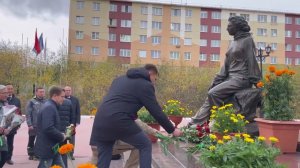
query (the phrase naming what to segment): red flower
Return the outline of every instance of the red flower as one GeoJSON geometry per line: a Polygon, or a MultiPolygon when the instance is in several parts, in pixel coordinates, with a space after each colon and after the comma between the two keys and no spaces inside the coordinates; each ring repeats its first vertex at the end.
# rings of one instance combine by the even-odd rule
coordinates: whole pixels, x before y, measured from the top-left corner
{"type": "Polygon", "coordinates": [[[202,132],[198,132],[198,137],[200,137],[201,138],[204,134],[202,132]]]}
{"type": "Polygon", "coordinates": [[[210,133],[210,131],[209,126],[205,125],[207,126],[204,126],[204,129],[206,133],[210,133]]]}
{"type": "Polygon", "coordinates": [[[198,130],[200,132],[202,129],[202,127],[198,124],[197,123],[196,130],[198,130]]]}

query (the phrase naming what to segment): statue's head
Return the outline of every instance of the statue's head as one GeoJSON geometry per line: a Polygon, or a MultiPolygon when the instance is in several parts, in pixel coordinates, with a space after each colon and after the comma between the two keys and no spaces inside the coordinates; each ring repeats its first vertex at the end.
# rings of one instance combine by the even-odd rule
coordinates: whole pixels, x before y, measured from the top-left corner
{"type": "Polygon", "coordinates": [[[228,22],[227,30],[230,35],[234,35],[238,32],[240,31],[245,32],[249,32],[251,29],[249,25],[248,24],[248,23],[243,17],[239,16],[232,16],[234,17],[230,17],[228,20],[229,24],[228,22]]]}

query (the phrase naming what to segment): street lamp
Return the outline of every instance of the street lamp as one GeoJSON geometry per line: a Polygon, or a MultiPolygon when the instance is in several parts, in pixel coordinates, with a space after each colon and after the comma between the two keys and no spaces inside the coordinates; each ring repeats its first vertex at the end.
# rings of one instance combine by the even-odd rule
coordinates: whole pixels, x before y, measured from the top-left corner
{"type": "Polygon", "coordinates": [[[265,59],[265,58],[269,56],[270,53],[272,48],[268,45],[269,46],[265,47],[265,49],[266,55],[263,55],[263,49],[261,47],[258,49],[258,53],[257,57],[260,62],[261,76],[262,78],[263,76],[262,63],[265,59]]]}

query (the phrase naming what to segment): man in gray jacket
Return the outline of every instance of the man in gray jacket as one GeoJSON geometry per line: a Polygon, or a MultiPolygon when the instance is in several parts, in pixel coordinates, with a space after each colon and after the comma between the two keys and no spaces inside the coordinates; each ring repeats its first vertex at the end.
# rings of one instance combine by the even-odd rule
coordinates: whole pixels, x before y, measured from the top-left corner
{"type": "Polygon", "coordinates": [[[45,102],[45,89],[41,87],[37,87],[35,90],[35,95],[28,103],[26,107],[26,122],[27,120],[29,138],[27,147],[27,151],[29,156],[29,160],[37,159],[36,158],[34,154],[34,145],[36,137],[37,116],[38,113],[41,108],[41,107],[45,102]]]}

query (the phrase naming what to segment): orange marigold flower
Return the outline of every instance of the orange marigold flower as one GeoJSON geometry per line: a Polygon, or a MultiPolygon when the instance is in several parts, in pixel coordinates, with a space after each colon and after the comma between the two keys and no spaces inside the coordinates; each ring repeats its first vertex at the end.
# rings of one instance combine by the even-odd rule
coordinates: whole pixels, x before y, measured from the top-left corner
{"type": "Polygon", "coordinates": [[[63,155],[68,153],[72,151],[73,151],[74,146],[73,145],[68,143],[68,144],[63,145],[59,148],[58,152],[63,155]]]}
{"type": "Polygon", "coordinates": [[[281,76],[283,73],[283,71],[281,70],[276,70],[275,72],[276,76],[281,76]]]}
{"type": "Polygon", "coordinates": [[[62,168],[62,167],[58,165],[54,165],[49,168],[62,168]]]}
{"type": "Polygon", "coordinates": [[[76,168],[97,168],[96,165],[89,163],[86,163],[84,164],[77,165],[79,166],[76,168]]]}
{"type": "Polygon", "coordinates": [[[295,71],[288,71],[289,76],[290,75],[294,75],[295,73],[295,71]]]}
{"type": "Polygon", "coordinates": [[[269,82],[271,77],[270,74],[266,74],[268,75],[265,75],[266,81],[268,81],[269,82]]]}
{"type": "Polygon", "coordinates": [[[289,70],[286,68],[282,70],[283,74],[288,74],[289,70]]]}
{"type": "Polygon", "coordinates": [[[264,83],[260,81],[261,82],[259,82],[255,85],[259,88],[263,87],[264,85],[264,83]]]}
{"type": "Polygon", "coordinates": [[[276,67],[272,65],[268,67],[270,73],[271,72],[275,72],[276,71],[276,67]]]}

